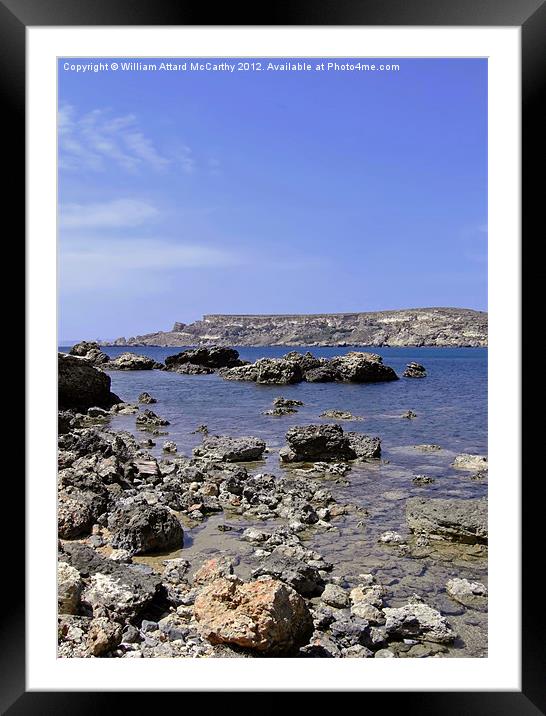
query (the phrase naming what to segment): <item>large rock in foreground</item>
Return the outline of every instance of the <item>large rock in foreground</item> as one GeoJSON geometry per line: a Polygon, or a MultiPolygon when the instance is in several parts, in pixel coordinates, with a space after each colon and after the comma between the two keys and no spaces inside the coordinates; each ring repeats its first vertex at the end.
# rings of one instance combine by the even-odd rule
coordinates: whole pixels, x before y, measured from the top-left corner
{"type": "Polygon", "coordinates": [[[106,409],[117,403],[121,402],[120,398],[110,391],[111,378],[102,371],[92,366],[86,358],[60,353],[58,353],[58,395],[59,409],[72,408],[86,412],[88,408],[97,406],[106,409]]]}
{"type": "Polygon", "coordinates": [[[406,519],[411,531],[417,534],[425,534],[434,538],[470,544],[480,543],[486,544],[488,540],[487,513],[487,501],[483,499],[438,499],[412,498],[406,502],[406,519]]]}
{"type": "Polygon", "coordinates": [[[302,597],[290,587],[277,580],[261,580],[245,583],[237,579],[221,579],[214,581],[201,592],[195,601],[194,612],[201,634],[213,644],[226,643],[273,655],[289,654],[305,643],[311,636],[313,629],[312,617],[302,597]]]}
{"type": "Polygon", "coordinates": [[[236,438],[224,436],[206,436],[201,444],[192,450],[195,457],[205,458],[216,461],[227,462],[245,462],[259,460],[261,459],[266,447],[266,443],[259,438],[253,437],[238,437],[236,438]]]}
{"type": "Polygon", "coordinates": [[[279,452],[280,459],[283,463],[324,461],[337,460],[350,460],[356,458],[356,454],[342,428],[338,425],[310,425],[299,427],[294,427],[287,431],[286,436],[288,446],[282,448],[279,452]]]}

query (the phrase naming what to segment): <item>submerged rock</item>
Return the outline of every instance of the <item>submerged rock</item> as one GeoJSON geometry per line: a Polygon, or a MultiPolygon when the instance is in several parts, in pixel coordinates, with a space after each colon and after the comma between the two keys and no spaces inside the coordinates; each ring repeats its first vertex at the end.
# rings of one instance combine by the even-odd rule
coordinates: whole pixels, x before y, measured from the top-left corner
{"type": "Polygon", "coordinates": [[[457,456],[456,457],[453,463],[453,467],[457,469],[473,471],[480,471],[488,469],[488,458],[485,456],[464,453],[457,456]]]}
{"type": "Polygon", "coordinates": [[[488,589],[483,583],[477,582],[472,582],[466,579],[459,578],[449,579],[446,585],[446,589],[447,593],[451,598],[465,606],[478,608],[483,607],[487,604],[488,589]]]}
{"type": "Polygon", "coordinates": [[[335,409],[330,409],[332,410],[327,410],[320,414],[320,418],[321,417],[339,420],[358,421],[365,419],[361,416],[357,416],[353,415],[348,411],[339,410],[335,409]]]}
{"type": "Polygon", "coordinates": [[[487,515],[487,501],[483,499],[437,499],[409,498],[406,504],[406,518],[411,531],[418,535],[424,534],[434,538],[470,544],[479,543],[486,544],[488,540],[487,515]]]}
{"type": "Polygon", "coordinates": [[[142,427],[150,427],[165,426],[170,424],[168,420],[162,418],[152,411],[147,408],[137,415],[136,421],[136,425],[142,427]]]}
{"type": "Polygon", "coordinates": [[[115,404],[121,402],[119,397],[112,393],[110,389],[111,383],[110,377],[101,370],[94,367],[84,358],[66,354],[58,353],[58,400],[60,409],[73,408],[84,412],[91,407],[111,408],[115,404]]]}
{"type": "Polygon", "coordinates": [[[254,437],[246,437],[206,436],[203,440],[202,444],[193,449],[193,455],[196,457],[225,462],[242,462],[260,460],[266,448],[266,444],[262,439],[254,437]]]}
{"type": "Polygon", "coordinates": [[[403,377],[410,378],[423,378],[427,376],[426,370],[424,366],[415,362],[411,362],[407,364],[406,368],[403,373],[403,377]]]}
{"type": "Polygon", "coordinates": [[[199,632],[212,644],[231,644],[264,653],[280,655],[292,652],[308,640],[313,630],[312,617],[302,597],[290,587],[277,580],[256,581],[245,583],[237,579],[230,580],[221,578],[214,581],[201,592],[195,600],[194,615],[199,624],[199,632]]]}

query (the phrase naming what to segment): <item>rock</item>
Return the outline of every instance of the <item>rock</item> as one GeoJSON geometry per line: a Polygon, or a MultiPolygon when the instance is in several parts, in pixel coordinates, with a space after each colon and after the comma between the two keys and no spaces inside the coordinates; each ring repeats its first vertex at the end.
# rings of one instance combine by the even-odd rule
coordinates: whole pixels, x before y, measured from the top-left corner
{"type": "Polygon", "coordinates": [[[302,401],[293,399],[287,399],[283,397],[278,397],[273,400],[273,406],[276,408],[293,408],[305,405],[302,401]]]}
{"type": "Polygon", "coordinates": [[[412,478],[412,483],[419,486],[429,484],[431,484],[435,482],[435,478],[429,476],[423,475],[417,475],[412,478]]]}
{"type": "Polygon", "coordinates": [[[224,368],[219,370],[218,373],[221,377],[227,380],[253,381],[257,381],[258,370],[254,364],[250,365],[246,365],[232,368],[224,368]]]}
{"type": "Polygon", "coordinates": [[[100,370],[92,366],[85,358],[59,353],[58,358],[58,401],[60,409],[74,408],[84,413],[88,408],[96,406],[103,408],[109,408],[116,403],[122,402],[110,389],[111,383],[110,377],[100,370]]]}
{"type": "Polygon", "coordinates": [[[262,439],[253,437],[206,436],[203,440],[202,444],[193,449],[193,456],[212,460],[226,462],[243,462],[260,460],[266,448],[266,444],[262,439]]]}
{"type": "Polygon", "coordinates": [[[318,569],[302,560],[295,557],[290,557],[275,549],[269,556],[265,557],[260,566],[252,572],[252,577],[257,578],[265,575],[279,580],[284,583],[289,585],[303,596],[308,597],[316,596],[321,593],[324,583],[318,569]]]}
{"type": "Polygon", "coordinates": [[[157,362],[150,357],[127,352],[121,354],[114,359],[111,359],[108,364],[108,370],[125,370],[129,371],[138,370],[150,370],[158,366],[157,362]]]}
{"type": "Polygon", "coordinates": [[[442,450],[441,446],[434,444],[421,444],[419,445],[415,445],[414,448],[415,449],[421,452],[434,452],[442,450]]]}
{"type": "Polygon", "coordinates": [[[99,617],[91,620],[87,636],[87,643],[90,654],[96,657],[104,654],[115,648],[120,644],[122,636],[122,626],[119,624],[105,617],[99,617]]]}
{"type": "Polygon", "coordinates": [[[357,456],[350,444],[349,439],[339,425],[311,425],[291,428],[286,434],[288,445],[280,450],[279,454],[281,461],[286,463],[297,462],[308,462],[353,459],[357,456]]]}
{"type": "Polygon", "coordinates": [[[377,584],[363,584],[352,589],[350,593],[350,599],[353,606],[363,605],[364,604],[371,605],[379,609],[383,606],[383,595],[384,591],[382,586],[377,584]]]}
{"type": "Polygon", "coordinates": [[[387,635],[391,637],[416,639],[420,641],[428,641],[440,643],[448,643],[454,641],[456,635],[445,618],[435,609],[424,603],[415,601],[398,608],[383,608],[386,619],[385,627],[387,635]]]}
{"type": "Polygon", "coordinates": [[[123,549],[113,549],[108,556],[108,559],[112,560],[119,563],[129,564],[133,562],[131,553],[127,550],[123,549]]]}
{"type": "Polygon", "coordinates": [[[199,624],[199,632],[212,644],[227,643],[269,654],[286,654],[294,651],[308,640],[313,630],[312,617],[303,599],[290,587],[276,580],[267,580],[244,583],[239,580],[218,579],[206,587],[195,600],[194,615],[199,624]]]}
{"type": "Polygon", "coordinates": [[[403,377],[410,378],[423,378],[427,376],[426,370],[424,366],[415,362],[411,362],[407,364],[406,368],[403,373],[403,377]]]}
{"type": "Polygon", "coordinates": [[[136,425],[142,427],[152,427],[170,425],[169,421],[160,417],[155,413],[149,409],[145,409],[145,410],[138,414],[136,420],[136,425]]]}
{"type": "Polygon", "coordinates": [[[70,564],[85,578],[87,584],[80,600],[99,612],[104,609],[126,619],[133,618],[150,606],[155,599],[160,597],[163,592],[159,575],[144,571],[135,565],[126,565],[104,558],[91,548],[78,543],[63,543],[60,558],[70,564]]]}
{"type": "Polygon", "coordinates": [[[322,601],[329,606],[339,609],[347,608],[349,605],[349,596],[346,591],[339,586],[334,584],[327,584],[321,596],[322,601]]]}
{"type": "Polygon", "coordinates": [[[452,466],[456,469],[474,471],[488,470],[488,460],[486,456],[467,454],[459,454],[455,459],[452,466]]]}
{"type": "Polygon", "coordinates": [[[109,362],[110,360],[109,356],[101,351],[98,342],[82,341],[76,344],[70,349],[69,354],[75,356],[84,357],[89,362],[96,365],[101,365],[109,362]]]}
{"type": "Polygon", "coordinates": [[[87,415],[92,418],[110,418],[110,413],[106,410],[96,406],[92,406],[87,411],[87,415]]]}
{"type": "Polygon", "coordinates": [[[354,452],[357,459],[362,460],[375,459],[381,457],[381,438],[355,432],[347,432],[346,434],[351,448],[354,452]]]}
{"type": "Polygon", "coordinates": [[[302,372],[297,362],[281,359],[274,359],[264,358],[258,360],[254,365],[257,370],[256,381],[259,384],[272,384],[283,385],[296,383],[302,381],[302,372]]]}
{"type": "Polygon", "coordinates": [[[142,554],[159,551],[165,551],[182,547],[184,534],[181,524],[173,512],[166,507],[158,505],[139,504],[119,508],[109,517],[108,526],[111,533],[111,544],[113,548],[125,549],[132,554],[142,554]]]}
{"type": "Polygon", "coordinates": [[[379,355],[365,352],[350,352],[345,355],[336,357],[331,359],[330,363],[341,375],[343,381],[363,383],[389,381],[398,380],[398,377],[392,368],[383,364],[382,359],[379,355]]]}
{"type": "Polygon", "coordinates": [[[328,364],[325,364],[311,370],[305,371],[304,378],[306,382],[314,383],[318,383],[342,381],[343,377],[340,371],[332,365],[328,364]]]}
{"type": "Polygon", "coordinates": [[[139,403],[148,404],[152,404],[157,402],[156,398],[152,397],[148,392],[142,392],[138,397],[138,401],[139,403]]]}
{"type": "Polygon", "coordinates": [[[206,561],[202,565],[195,573],[193,577],[193,583],[197,586],[202,586],[234,574],[233,561],[226,557],[222,557],[218,558],[213,558],[206,561]]]}
{"type": "Polygon", "coordinates": [[[409,419],[413,419],[417,417],[417,415],[413,410],[409,410],[407,411],[401,415],[402,418],[409,419]]]}
{"type": "Polygon", "coordinates": [[[64,493],[60,493],[57,508],[58,536],[62,539],[72,539],[90,533],[94,520],[92,512],[87,502],[64,493]]]}
{"type": "Polygon", "coordinates": [[[232,348],[228,348],[215,346],[209,347],[202,347],[186,350],[180,353],[170,356],[165,359],[165,365],[168,370],[176,370],[183,365],[188,364],[214,369],[223,368],[231,368],[243,365],[244,361],[240,360],[238,351],[232,348]]]}
{"type": "Polygon", "coordinates": [[[378,542],[386,544],[404,544],[405,542],[404,538],[397,532],[393,531],[387,531],[380,535],[378,542]]]}
{"type": "Polygon", "coordinates": [[[261,414],[271,416],[277,416],[277,417],[289,415],[297,413],[298,412],[294,408],[284,407],[276,407],[278,408],[268,409],[261,414]]]}
{"type": "Polygon", "coordinates": [[[483,499],[437,499],[409,498],[406,504],[406,519],[411,531],[418,535],[424,534],[434,538],[470,544],[480,543],[485,545],[488,540],[487,515],[487,501],[483,499]]]}
{"type": "Polygon", "coordinates": [[[179,374],[192,375],[205,375],[215,373],[214,369],[206,366],[190,363],[184,363],[171,368],[171,370],[179,374]]]}
{"type": "Polygon", "coordinates": [[[487,598],[488,594],[487,587],[483,584],[479,582],[472,582],[466,579],[459,578],[449,579],[446,585],[446,591],[451,598],[467,607],[474,607],[478,608],[483,607],[487,604],[487,598]]]}
{"type": "Polygon", "coordinates": [[[175,442],[171,441],[165,441],[163,445],[163,451],[169,453],[176,453],[177,451],[177,446],[175,442]]]}
{"type": "Polygon", "coordinates": [[[384,623],[385,619],[381,611],[373,605],[366,602],[356,602],[351,608],[351,614],[370,623],[375,625],[384,623]]]}
{"type": "Polygon", "coordinates": [[[395,658],[395,656],[394,652],[389,649],[381,649],[377,651],[376,651],[374,655],[375,658],[395,658]]]}
{"type": "Polygon", "coordinates": [[[65,562],[59,561],[57,567],[57,578],[58,608],[60,614],[77,614],[83,585],[79,572],[76,569],[65,562]]]}
{"type": "Polygon", "coordinates": [[[340,420],[359,421],[365,419],[360,416],[353,416],[350,412],[341,410],[331,409],[332,410],[327,410],[320,414],[320,417],[328,418],[333,419],[340,420]]]}

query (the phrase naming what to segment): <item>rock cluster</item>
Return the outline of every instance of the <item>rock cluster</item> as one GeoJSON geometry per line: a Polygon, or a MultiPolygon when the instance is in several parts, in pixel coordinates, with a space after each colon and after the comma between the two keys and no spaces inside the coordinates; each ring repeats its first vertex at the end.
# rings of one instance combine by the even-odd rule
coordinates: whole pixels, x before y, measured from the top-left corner
{"type": "Polygon", "coordinates": [[[303,354],[293,351],[280,358],[262,358],[251,364],[238,367],[221,369],[220,375],[227,380],[253,381],[259,384],[272,384],[285,385],[302,382],[350,382],[365,383],[397,380],[398,376],[391,367],[384,365],[380,356],[376,354],[363,352],[352,352],[328,359],[315,357],[310,353],[303,354]]]}
{"type": "Polygon", "coordinates": [[[403,373],[403,377],[410,378],[423,378],[427,376],[426,370],[424,366],[418,363],[414,362],[410,362],[406,367],[403,373]]]}

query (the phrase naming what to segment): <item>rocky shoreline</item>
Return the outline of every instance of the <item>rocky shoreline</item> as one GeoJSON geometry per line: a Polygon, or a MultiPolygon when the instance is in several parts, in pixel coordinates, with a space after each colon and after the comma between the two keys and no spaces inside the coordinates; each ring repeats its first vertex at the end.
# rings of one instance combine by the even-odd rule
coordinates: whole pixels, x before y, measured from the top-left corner
{"type": "MultiPolygon", "coordinates": [[[[341,499],[337,487],[361,466],[381,463],[381,438],[361,432],[347,431],[337,422],[299,425],[288,430],[278,456],[282,477],[263,472],[263,457],[272,451],[265,440],[252,436],[210,435],[205,425],[198,428],[203,437],[190,456],[178,454],[176,443],[165,439],[160,458],[150,450],[169,427],[151,394],[141,393],[138,404],[126,403],[111,391],[110,370],[163,370],[198,375],[216,371],[221,378],[287,385],[299,380],[312,383],[318,369],[329,381],[368,382],[399,379],[375,354],[352,353],[323,362],[310,354],[288,354],[282,358],[245,363],[234,350],[221,347],[178,354],[159,364],[142,356],[108,359],[97,344],[82,343],[72,349],[73,355],[59,354],[58,553],[59,656],[97,658],[188,657],[394,658],[454,656],[462,645],[451,615],[483,612],[487,605],[487,587],[480,581],[459,576],[466,571],[456,565],[487,564],[487,500],[414,497],[406,500],[407,537],[392,529],[379,536],[380,547],[396,558],[454,565],[445,584],[445,609],[439,610],[419,592],[398,603],[391,584],[372,573],[343,573],[312,544],[335,532],[344,519],[366,520],[366,509],[341,499]],[[185,533],[208,523],[222,529],[240,555],[217,554],[197,561],[185,558],[185,533]],[[110,424],[119,415],[135,415],[134,432],[114,430],[110,424]]],[[[471,479],[483,479],[488,470],[485,456],[460,454],[452,466],[471,479]]],[[[301,403],[280,397],[274,401],[270,419],[297,412],[301,403]]],[[[410,363],[406,379],[426,378],[425,367],[410,363]]],[[[356,418],[330,409],[330,421],[356,418]]],[[[422,445],[420,451],[433,454],[439,446],[422,445]]]]}

